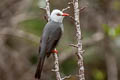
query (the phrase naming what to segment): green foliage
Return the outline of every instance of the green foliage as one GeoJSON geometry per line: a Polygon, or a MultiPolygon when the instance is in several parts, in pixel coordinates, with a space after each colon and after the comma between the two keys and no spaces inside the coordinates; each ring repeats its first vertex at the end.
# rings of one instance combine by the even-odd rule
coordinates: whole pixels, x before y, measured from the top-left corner
{"type": "Polygon", "coordinates": [[[102,71],[98,69],[94,69],[92,73],[92,74],[94,78],[94,80],[105,80],[105,75],[102,71]]]}
{"type": "Polygon", "coordinates": [[[75,59],[71,58],[67,59],[69,60],[63,61],[65,62],[61,65],[63,73],[67,74],[68,75],[74,71],[77,65],[75,59]]]}
{"type": "Polygon", "coordinates": [[[115,28],[110,28],[108,33],[110,33],[108,35],[113,38],[116,37],[116,33],[115,28]]]}
{"type": "Polygon", "coordinates": [[[118,26],[114,28],[107,25],[108,24],[103,24],[102,26],[105,34],[108,36],[111,36],[109,37],[114,38],[120,35],[120,25],[118,25],[118,26]]]}
{"type": "Polygon", "coordinates": [[[104,31],[106,35],[108,35],[110,27],[109,29],[109,26],[107,24],[103,24],[102,26],[104,31]]]}
{"type": "Polygon", "coordinates": [[[120,1],[119,0],[115,0],[113,3],[113,9],[118,10],[120,10],[120,1]]]}
{"type": "Polygon", "coordinates": [[[45,24],[46,23],[42,20],[38,19],[30,19],[28,20],[23,21],[19,24],[23,27],[21,28],[26,31],[34,34],[38,36],[40,36],[42,32],[43,28],[45,24]]]}
{"type": "Polygon", "coordinates": [[[37,55],[33,55],[31,56],[30,56],[29,60],[31,63],[31,64],[35,65],[33,64],[37,64],[37,55]]]}
{"type": "Polygon", "coordinates": [[[116,36],[119,36],[120,34],[120,24],[115,28],[116,36]]]}

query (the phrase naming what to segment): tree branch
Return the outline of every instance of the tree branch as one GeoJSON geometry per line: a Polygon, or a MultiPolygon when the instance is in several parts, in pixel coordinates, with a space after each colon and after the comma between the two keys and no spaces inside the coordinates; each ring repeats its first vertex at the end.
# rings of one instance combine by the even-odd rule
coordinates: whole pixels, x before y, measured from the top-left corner
{"type": "Polygon", "coordinates": [[[76,48],[78,48],[78,45],[73,44],[70,44],[68,45],[76,48]]]}
{"type": "Polygon", "coordinates": [[[62,9],[62,13],[63,12],[67,10],[70,9],[70,6],[65,7],[67,8],[62,9]]]}
{"type": "Polygon", "coordinates": [[[65,76],[65,77],[61,79],[63,80],[68,79],[72,76],[70,75],[69,76],[65,76]]]}
{"type": "Polygon", "coordinates": [[[50,5],[50,0],[46,0],[46,11],[48,18],[48,22],[50,19],[50,7],[49,3],[50,5]]]}
{"type": "Polygon", "coordinates": [[[83,6],[85,7],[80,8],[79,12],[82,13],[87,7],[88,6],[83,6]]]}
{"type": "Polygon", "coordinates": [[[78,61],[78,69],[79,67],[78,75],[78,79],[81,80],[85,80],[84,73],[84,67],[83,62],[83,58],[82,54],[83,54],[82,46],[82,42],[81,37],[82,39],[81,34],[80,22],[79,17],[79,11],[78,0],[73,0],[74,12],[75,22],[76,30],[77,30],[76,34],[78,45],[77,43],[78,47],[77,49],[78,53],[77,51],[78,61]]]}
{"type": "Polygon", "coordinates": [[[55,69],[51,71],[54,71],[56,74],[56,79],[59,80],[63,80],[60,75],[59,68],[59,66],[58,57],[56,53],[53,54],[54,58],[54,61],[55,69]]]}

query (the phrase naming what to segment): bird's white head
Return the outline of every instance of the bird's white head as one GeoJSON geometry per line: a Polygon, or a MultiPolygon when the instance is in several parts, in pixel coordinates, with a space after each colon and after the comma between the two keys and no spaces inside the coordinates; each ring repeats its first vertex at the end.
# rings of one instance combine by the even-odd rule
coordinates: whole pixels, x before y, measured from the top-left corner
{"type": "Polygon", "coordinates": [[[53,10],[50,16],[50,19],[53,21],[58,22],[62,22],[64,17],[66,16],[70,16],[68,15],[70,14],[64,13],[61,11],[57,9],[56,9],[54,10],[53,10]]]}

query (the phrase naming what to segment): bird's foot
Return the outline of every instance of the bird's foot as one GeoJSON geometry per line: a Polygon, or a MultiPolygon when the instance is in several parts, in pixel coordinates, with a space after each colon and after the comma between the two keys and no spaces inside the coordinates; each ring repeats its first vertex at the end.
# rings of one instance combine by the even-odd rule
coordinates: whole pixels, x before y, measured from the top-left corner
{"type": "Polygon", "coordinates": [[[55,49],[50,52],[55,53],[57,54],[59,52],[55,49]]]}

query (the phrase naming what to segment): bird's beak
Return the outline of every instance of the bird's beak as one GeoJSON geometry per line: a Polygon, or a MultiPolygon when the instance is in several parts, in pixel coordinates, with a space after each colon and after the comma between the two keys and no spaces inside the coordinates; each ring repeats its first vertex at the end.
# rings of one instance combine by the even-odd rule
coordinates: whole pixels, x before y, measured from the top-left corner
{"type": "Polygon", "coordinates": [[[67,13],[63,13],[62,16],[69,16],[69,14],[67,13]]]}

